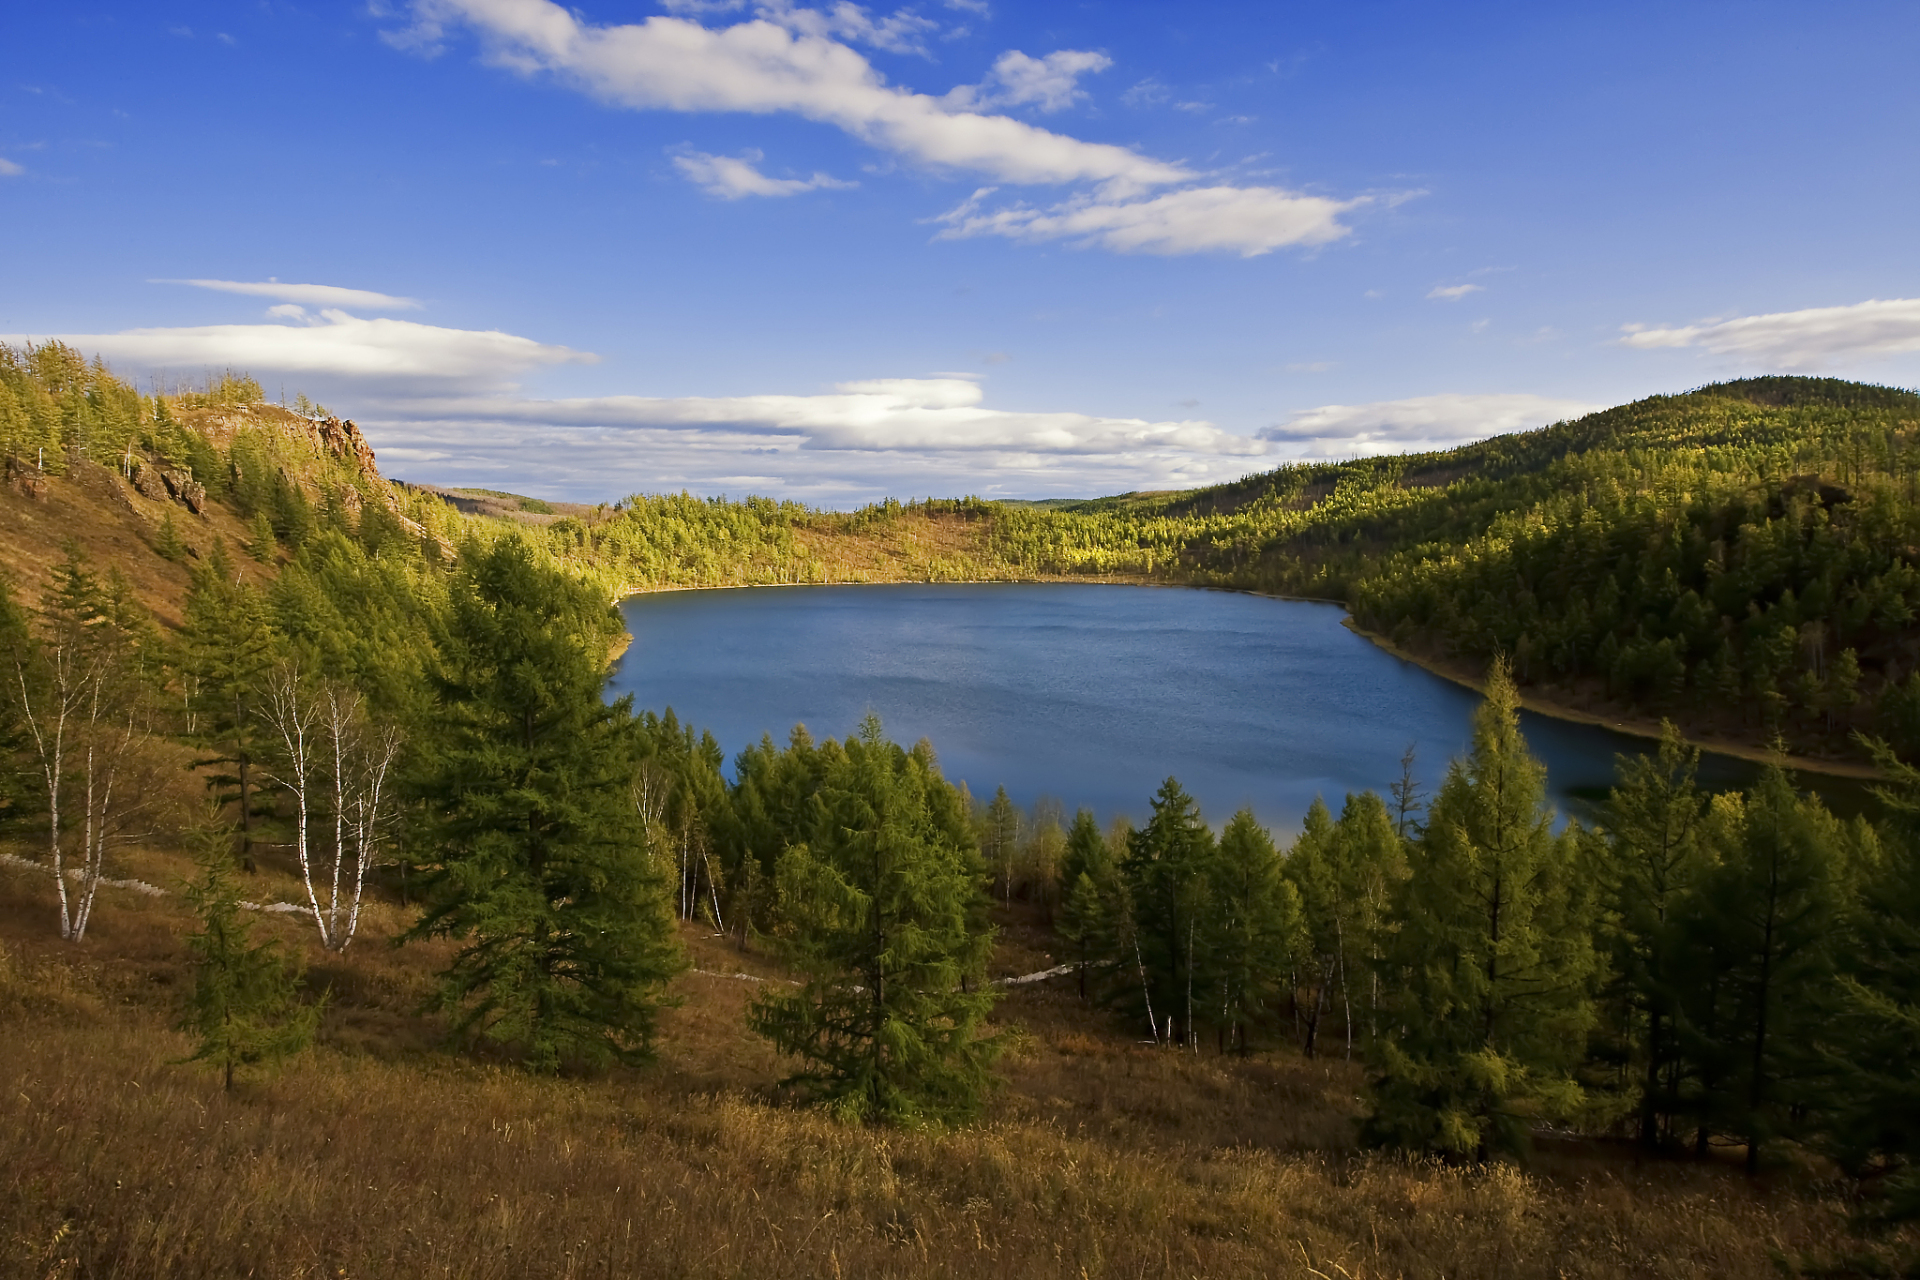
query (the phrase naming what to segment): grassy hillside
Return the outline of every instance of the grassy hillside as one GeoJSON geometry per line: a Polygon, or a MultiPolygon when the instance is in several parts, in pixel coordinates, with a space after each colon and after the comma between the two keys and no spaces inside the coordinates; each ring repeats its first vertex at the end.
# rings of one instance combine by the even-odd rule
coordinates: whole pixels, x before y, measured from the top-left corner
{"type": "MultiPolygon", "coordinates": [[[[1546,1142],[1528,1167],[1462,1168],[1359,1152],[1352,1143],[1359,1067],[1282,1048],[1239,1058],[1145,1046],[1075,998],[1068,978],[1011,987],[995,1018],[1015,1041],[985,1123],[965,1130],[889,1131],[844,1126],[784,1103],[772,1086],[780,1067],[741,1021],[750,994],[784,974],[767,960],[685,927],[695,968],[677,981],[657,1069],[585,1080],[545,1079],[436,1051],[439,1021],[422,1013],[442,944],[386,945],[408,918],[393,902],[373,905],[365,937],[341,957],[318,951],[296,920],[268,925],[312,956],[307,984],[333,993],[319,1048],[278,1073],[222,1093],[216,1073],[181,1063],[190,1041],[172,1029],[189,917],[178,898],[107,889],[89,946],[79,951],[46,936],[51,885],[41,871],[0,864],[0,871],[0,1205],[0,1276],[674,1276],[1261,1276],[1776,1277],[1776,1257],[1828,1260],[1868,1250],[1845,1234],[1846,1207],[1817,1169],[1786,1166],[1751,1185],[1730,1165],[1638,1165],[1594,1144],[1546,1142]]],[[[1046,966],[1050,941],[1029,916],[1006,916],[993,971],[1010,975],[1046,966]]],[[[152,850],[130,857],[122,872],[171,887],[186,868],[179,856],[152,850]]],[[[253,884],[264,898],[297,893],[284,868],[267,867],[253,884]]]]}

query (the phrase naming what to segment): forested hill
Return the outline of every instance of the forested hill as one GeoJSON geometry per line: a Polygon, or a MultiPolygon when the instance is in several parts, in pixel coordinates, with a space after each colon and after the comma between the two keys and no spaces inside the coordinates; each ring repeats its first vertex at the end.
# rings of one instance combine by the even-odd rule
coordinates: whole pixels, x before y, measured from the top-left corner
{"type": "Polygon", "coordinates": [[[1920,495],[1920,393],[1830,379],[1759,377],[1643,400],[1544,428],[1439,452],[1287,466],[1210,489],[1038,504],[993,503],[964,497],[827,512],[763,498],[732,500],[653,494],[593,506],[388,483],[350,422],[265,403],[252,380],[232,374],[175,395],[145,396],[71,349],[50,345],[0,352],[0,453],[7,470],[0,561],[30,597],[71,540],[98,563],[116,565],[162,621],[174,618],[191,562],[217,540],[248,550],[266,575],[329,529],[371,553],[392,544],[414,562],[444,561],[462,540],[518,535],[610,596],[663,587],[845,582],[1059,579],[1181,582],[1344,600],[1359,626],[1427,659],[1473,673],[1504,653],[1531,697],[1599,715],[1671,716],[1700,738],[1762,745],[1780,735],[1797,754],[1859,757],[1852,731],[1882,734],[1909,756],[1920,755],[1920,495]]]}

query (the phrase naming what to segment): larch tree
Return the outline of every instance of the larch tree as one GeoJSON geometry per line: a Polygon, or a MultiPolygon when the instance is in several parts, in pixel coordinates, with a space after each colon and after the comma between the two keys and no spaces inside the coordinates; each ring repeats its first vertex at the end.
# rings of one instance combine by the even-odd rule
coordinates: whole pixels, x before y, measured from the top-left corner
{"type": "Polygon", "coordinates": [[[1204,961],[1209,1002],[1218,1001],[1216,1024],[1221,1049],[1247,1053],[1251,1033],[1268,1022],[1293,970],[1293,957],[1304,948],[1305,934],[1298,891],[1283,873],[1282,861],[1269,832],[1258,823],[1250,808],[1236,812],[1223,831],[1208,870],[1210,915],[1204,961]]]}
{"type": "Polygon", "coordinates": [[[242,582],[222,540],[216,540],[205,565],[193,573],[175,656],[186,716],[187,737],[204,752],[196,764],[208,770],[207,784],[218,801],[235,804],[240,863],[249,873],[255,869],[254,834],[259,817],[257,766],[265,728],[258,713],[266,679],[275,662],[278,643],[259,592],[242,582]]]}
{"type": "Polygon", "coordinates": [[[752,1028],[802,1065],[787,1081],[846,1119],[894,1123],[963,1119],[978,1112],[998,1045],[982,1029],[996,995],[981,982],[993,939],[974,906],[985,895],[987,876],[957,792],[940,776],[928,749],[903,750],[883,737],[879,720],[869,714],[858,737],[849,739],[815,795],[808,842],[791,846],[777,865],[781,913],[789,928],[785,951],[806,977],[799,991],[761,996],[749,1015],[752,1028]]]}
{"type": "Polygon", "coordinates": [[[1700,753],[1688,748],[1671,722],[1663,722],[1659,750],[1653,755],[1616,756],[1617,779],[1604,815],[1604,856],[1599,860],[1601,905],[1600,940],[1612,963],[1603,992],[1606,1018],[1621,1070],[1637,1076],[1639,1140],[1650,1148],[1660,1142],[1662,1118],[1672,1116],[1677,1106],[1681,1058],[1674,990],[1686,965],[1680,925],[1686,905],[1713,866],[1714,851],[1704,837],[1707,802],[1694,783],[1700,753]]]}
{"type": "Polygon", "coordinates": [[[200,929],[187,937],[193,981],[179,1025],[195,1037],[195,1051],[185,1061],[206,1061],[222,1071],[225,1089],[231,1091],[237,1068],[270,1064],[304,1049],[311,1041],[326,1002],[307,1004],[300,999],[301,966],[276,939],[255,943],[231,870],[231,836],[210,821],[192,834],[199,874],[186,888],[186,896],[200,921],[200,929]]]}
{"type": "Polygon", "coordinates": [[[1578,829],[1556,836],[1545,796],[1545,769],[1528,751],[1518,726],[1519,698],[1506,664],[1495,662],[1475,721],[1471,752],[1453,763],[1433,802],[1396,900],[1396,935],[1386,961],[1389,985],[1370,1083],[1372,1110],[1364,1129],[1373,1142],[1476,1159],[1523,1146],[1533,1123],[1572,1114],[1581,1099],[1574,1075],[1594,1015],[1591,991],[1596,969],[1590,902],[1581,881],[1578,829]]]}
{"type": "Polygon", "coordinates": [[[649,858],[630,792],[637,749],[629,699],[608,705],[600,696],[617,615],[593,587],[539,563],[521,540],[508,537],[488,547],[468,544],[452,595],[435,683],[437,702],[415,795],[431,817],[431,866],[422,889],[424,912],[408,937],[448,937],[463,944],[442,978],[442,1000],[455,1019],[455,1033],[514,1046],[533,1069],[553,1071],[569,1061],[593,1066],[648,1057],[665,985],[684,965],[664,878],[649,858]]]}
{"type": "MultiPolygon", "coordinates": [[[[1202,941],[1200,930],[1207,916],[1208,870],[1214,855],[1214,839],[1193,798],[1170,776],[1154,796],[1148,824],[1132,834],[1120,871],[1131,906],[1131,939],[1141,984],[1140,1011],[1148,1020],[1156,1042],[1197,1047],[1197,1018],[1205,1012],[1206,992],[1196,989],[1196,961],[1202,941]]],[[[1132,1004],[1130,984],[1115,984],[1125,1003],[1132,1004]]]]}

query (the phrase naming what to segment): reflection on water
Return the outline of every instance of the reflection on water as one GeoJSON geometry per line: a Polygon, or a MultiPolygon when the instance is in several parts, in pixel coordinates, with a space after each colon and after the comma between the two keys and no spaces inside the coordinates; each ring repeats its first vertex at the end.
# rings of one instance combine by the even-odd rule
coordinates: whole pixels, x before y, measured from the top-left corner
{"type": "MultiPolygon", "coordinates": [[[[1216,827],[1243,804],[1280,831],[1292,831],[1317,793],[1336,810],[1347,791],[1388,789],[1409,743],[1417,752],[1416,772],[1430,793],[1468,741],[1476,695],[1379,649],[1342,627],[1339,607],[1221,592],[1097,585],[1005,584],[777,588],[656,593],[630,598],[621,607],[634,641],[615,670],[611,689],[712,731],[730,755],[767,732],[781,742],[796,722],[817,736],[846,736],[870,708],[896,741],[932,740],[947,776],[982,796],[1001,784],[1022,805],[1046,794],[1099,813],[1145,817],[1149,797],[1167,775],[1178,776],[1216,827]]],[[[1645,739],[1528,714],[1522,728],[1547,767],[1554,800],[1564,811],[1585,814],[1611,783],[1614,753],[1647,749],[1645,739]]],[[[1714,755],[1703,762],[1702,781],[1719,788],[1745,785],[1756,766],[1714,755]]],[[[1863,787],[1821,785],[1837,809],[1855,812],[1865,800],[1863,787]]]]}

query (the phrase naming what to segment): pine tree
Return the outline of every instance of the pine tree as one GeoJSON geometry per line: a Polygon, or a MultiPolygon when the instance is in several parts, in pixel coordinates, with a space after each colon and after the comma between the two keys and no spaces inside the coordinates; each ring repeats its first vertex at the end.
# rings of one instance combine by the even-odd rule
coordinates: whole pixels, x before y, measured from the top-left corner
{"type": "Polygon", "coordinates": [[[1014,860],[1018,848],[1021,825],[1021,813],[1008,797],[1004,786],[1000,786],[983,813],[980,824],[979,844],[988,864],[999,878],[1002,900],[1011,901],[1014,885],[1014,860]]]}
{"type": "Polygon", "coordinates": [[[1590,913],[1579,882],[1577,828],[1556,838],[1544,796],[1545,768],[1529,754],[1518,727],[1518,696],[1504,662],[1495,662],[1475,721],[1472,752],[1454,761],[1435,799],[1396,902],[1397,932],[1388,962],[1390,990],[1373,1078],[1367,1136],[1377,1143],[1480,1159],[1523,1146],[1529,1126],[1538,1118],[1569,1115],[1581,1099],[1573,1075],[1593,1016],[1590,989],[1595,969],[1590,913]]]}
{"type": "Polygon", "coordinates": [[[665,984],[683,965],[663,876],[650,857],[630,792],[638,748],[629,698],[608,706],[601,698],[606,655],[619,618],[591,586],[536,563],[523,541],[508,537],[487,548],[469,544],[452,597],[436,685],[438,703],[416,796],[432,815],[431,856],[438,862],[423,884],[424,914],[407,937],[450,937],[465,943],[442,977],[443,1004],[456,1016],[455,1032],[519,1047],[532,1068],[551,1071],[571,1060],[592,1066],[647,1057],[665,984]]]}
{"type": "Polygon", "coordinates": [[[997,1046],[981,1029],[996,997],[980,983],[993,940],[973,906],[984,897],[986,877],[956,791],[941,778],[927,750],[904,751],[884,739],[878,719],[869,715],[820,786],[809,842],[792,847],[778,864],[782,912],[792,929],[788,955],[808,976],[799,992],[770,994],[757,1001],[748,1018],[753,1029],[804,1065],[788,1080],[848,1119],[900,1123],[967,1118],[978,1111],[997,1046]]]}
{"type": "Polygon", "coordinates": [[[269,1064],[301,1051],[311,1042],[326,1000],[307,1005],[300,1001],[301,968],[276,939],[254,944],[230,869],[231,835],[209,821],[194,833],[199,877],[184,890],[202,925],[199,931],[188,936],[194,982],[180,1026],[197,1038],[195,1052],[184,1061],[207,1061],[222,1071],[225,1089],[232,1090],[235,1068],[269,1064]]]}

